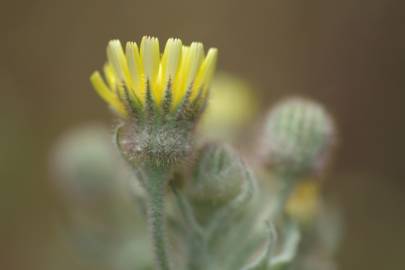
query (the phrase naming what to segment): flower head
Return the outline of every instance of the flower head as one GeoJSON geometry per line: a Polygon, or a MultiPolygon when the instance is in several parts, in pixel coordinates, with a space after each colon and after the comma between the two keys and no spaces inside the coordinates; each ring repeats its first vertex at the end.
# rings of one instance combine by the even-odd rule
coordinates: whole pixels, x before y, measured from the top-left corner
{"type": "Polygon", "coordinates": [[[111,40],[107,47],[107,61],[103,69],[104,77],[96,70],[90,77],[92,85],[98,93],[110,106],[116,112],[124,119],[131,115],[137,118],[151,110],[155,114],[168,115],[186,111],[198,113],[203,107],[206,101],[208,89],[215,69],[217,54],[217,49],[210,48],[205,56],[203,43],[193,42],[188,46],[183,45],[180,39],[169,38],[161,55],[158,38],[143,36],[139,47],[136,42],[127,42],[124,49],[119,40],[111,40]]]}
{"type": "Polygon", "coordinates": [[[206,55],[202,44],[198,42],[193,42],[188,46],[184,46],[179,39],[168,39],[162,54],[160,52],[158,39],[146,36],[142,38],[139,48],[135,42],[127,42],[124,50],[119,40],[111,40],[107,47],[107,62],[104,66],[103,72],[104,77],[97,71],[92,74],[90,78],[91,82],[98,93],[123,120],[116,131],[116,142],[122,154],[133,163],[140,164],[147,162],[152,162],[156,164],[171,164],[177,160],[183,159],[190,149],[192,141],[192,131],[206,104],[210,83],[214,73],[217,55],[217,50],[213,48],[209,49],[206,55]]]}

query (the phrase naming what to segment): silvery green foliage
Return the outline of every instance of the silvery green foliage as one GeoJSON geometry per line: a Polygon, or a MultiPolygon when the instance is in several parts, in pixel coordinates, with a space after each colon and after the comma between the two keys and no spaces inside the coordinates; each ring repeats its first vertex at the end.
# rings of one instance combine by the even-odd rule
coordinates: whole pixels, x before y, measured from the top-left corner
{"type": "Polygon", "coordinates": [[[69,218],[64,222],[60,224],[60,233],[67,234],[61,238],[69,241],[65,244],[80,258],[83,265],[87,268],[127,270],[134,269],[135,264],[141,269],[150,269],[151,254],[148,249],[150,245],[143,219],[141,205],[133,208],[133,199],[128,195],[127,184],[128,178],[134,180],[129,169],[120,159],[119,154],[112,144],[110,131],[100,124],[90,124],[73,130],[63,135],[58,141],[52,151],[50,161],[51,173],[59,195],[64,198],[65,214],[69,218]],[[138,254],[137,259],[132,255],[138,254]]]}
{"type": "Polygon", "coordinates": [[[217,142],[194,146],[190,125],[182,128],[182,124],[169,121],[160,125],[127,123],[116,130],[115,141],[122,155],[131,166],[127,166],[108,150],[111,144],[108,140],[98,140],[96,133],[104,133],[99,130],[82,132],[86,136],[74,136],[66,140],[58,150],[62,154],[56,155],[58,173],[70,186],[73,182],[81,197],[98,196],[97,202],[107,198],[110,203],[104,210],[95,214],[80,211],[87,217],[93,217],[92,226],[85,225],[78,219],[75,227],[76,237],[82,241],[90,238],[94,248],[109,247],[98,256],[104,256],[115,269],[128,269],[147,270],[151,269],[200,270],[323,270],[334,269],[333,257],[338,245],[339,233],[338,219],[330,207],[324,206],[309,224],[302,225],[284,211],[286,203],[297,182],[323,169],[333,141],[334,130],[332,119],[319,104],[307,100],[296,98],[279,103],[268,115],[261,138],[260,155],[264,162],[255,165],[230,145],[217,142]],[[111,232],[97,233],[97,223],[105,224],[111,218],[118,222],[118,237],[111,246],[101,239],[111,232]],[[124,193],[130,194],[130,206],[125,199],[124,193]],[[117,183],[128,183],[119,188],[117,183]],[[89,187],[94,186],[94,195],[89,187]],[[267,178],[272,174],[272,182],[267,178]]]}
{"type": "MultiPolygon", "coordinates": [[[[181,258],[172,261],[173,269],[201,269],[224,270],[238,269],[243,270],[268,269],[290,269],[297,257],[301,237],[301,231],[298,224],[283,213],[277,216],[269,215],[263,219],[261,213],[268,200],[264,196],[260,196],[259,184],[254,174],[241,159],[238,153],[228,145],[216,144],[204,145],[197,153],[194,162],[185,169],[181,168],[182,174],[175,174],[175,177],[188,179],[185,184],[172,179],[171,188],[174,194],[166,203],[176,208],[169,215],[170,223],[168,232],[177,236],[171,239],[173,248],[170,253],[171,258],[181,258]]],[[[277,204],[283,204],[286,199],[282,196],[277,196],[272,201],[277,204]]]]}
{"type": "Polygon", "coordinates": [[[339,248],[341,239],[342,227],[343,226],[339,210],[334,206],[329,203],[324,202],[319,212],[316,220],[314,220],[310,227],[308,227],[302,230],[302,240],[300,243],[297,255],[291,266],[291,270],[336,270],[337,268],[336,262],[333,260],[339,248]]]}

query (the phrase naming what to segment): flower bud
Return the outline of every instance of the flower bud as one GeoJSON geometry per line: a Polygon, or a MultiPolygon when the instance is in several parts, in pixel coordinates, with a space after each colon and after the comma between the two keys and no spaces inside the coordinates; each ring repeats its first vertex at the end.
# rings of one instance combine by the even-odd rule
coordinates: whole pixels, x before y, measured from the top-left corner
{"type": "Polygon", "coordinates": [[[58,180],[57,184],[67,198],[72,201],[90,202],[95,204],[99,204],[101,199],[103,201],[109,201],[106,199],[117,191],[117,183],[116,179],[118,162],[113,156],[117,157],[115,149],[112,146],[108,131],[103,127],[95,125],[77,129],[67,133],[57,143],[51,156],[51,167],[54,177],[58,180]]]}
{"type": "Polygon", "coordinates": [[[241,191],[245,175],[245,169],[239,156],[230,146],[211,144],[205,146],[199,153],[192,171],[191,180],[188,187],[188,193],[193,201],[203,203],[208,202],[215,205],[221,205],[235,198],[241,191]]]}
{"type": "Polygon", "coordinates": [[[261,148],[261,154],[265,162],[271,169],[294,175],[304,176],[308,174],[316,173],[323,169],[326,161],[328,160],[334,140],[335,131],[334,124],[332,119],[322,106],[315,102],[301,98],[290,98],[278,104],[268,115],[264,132],[264,136],[261,148]]]}
{"type": "Polygon", "coordinates": [[[192,138],[192,123],[188,121],[181,121],[162,123],[149,123],[145,124],[136,122],[126,121],[121,127],[117,129],[116,142],[123,156],[133,165],[140,166],[144,163],[148,162],[164,166],[173,164],[185,158],[191,149],[192,138]]]}

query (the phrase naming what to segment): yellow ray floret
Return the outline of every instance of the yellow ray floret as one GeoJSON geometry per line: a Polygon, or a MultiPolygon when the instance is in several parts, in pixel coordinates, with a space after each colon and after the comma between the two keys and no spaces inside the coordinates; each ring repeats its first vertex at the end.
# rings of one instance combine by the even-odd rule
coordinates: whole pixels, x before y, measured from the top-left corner
{"type": "Polygon", "coordinates": [[[158,107],[162,105],[168,90],[171,97],[171,110],[175,109],[187,97],[191,102],[199,96],[204,96],[210,85],[216,64],[217,49],[211,48],[205,57],[203,44],[194,41],[190,46],[184,46],[180,39],[169,38],[161,56],[158,38],[143,36],[139,48],[136,42],[126,42],[125,51],[119,40],[111,40],[107,47],[107,62],[103,67],[104,79],[97,70],[90,77],[91,83],[99,95],[119,114],[125,118],[129,112],[127,107],[136,104],[143,108],[147,99],[146,95],[148,87],[153,101],[158,107]]]}

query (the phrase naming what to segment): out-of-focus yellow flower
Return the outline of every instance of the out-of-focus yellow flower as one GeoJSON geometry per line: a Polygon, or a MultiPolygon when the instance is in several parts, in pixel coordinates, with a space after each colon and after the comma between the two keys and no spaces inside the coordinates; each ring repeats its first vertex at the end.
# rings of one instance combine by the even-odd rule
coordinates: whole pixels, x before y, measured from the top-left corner
{"type": "Polygon", "coordinates": [[[308,223],[312,221],[315,217],[319,210],[320,202],[320,187],[319,182],[311,179],[298,183],[288,201],[286,207],[286,212],[292,217],[302,223],[308,223]]]}
{"type": "Polygon", "coordinates": [[[217,49],[213,48],[209,49],[206,56],[202,43],[192,42],[190,46],[183,45],[181,40],[171,38],[167,40],[163,53],[161,56],[158,38],[143,36],[139,48],[136,42],[127,42],[124,49],[119,40],[111,40],[107,47],[107,61],[103,69],[104,78],[97,70],[90,77],[91,83],[100,96],[121,116],[125,118],[132,113],[142,112],[146,107],[151,106],[165,113],[174,112],[181,104],[188,103],[192,104],[202,100],[199,104],[203,104],[206,99],[208,90],[215,68],[217,56],[217,49]]]}
{"type": "Polygon", "coordinates": [[[201,120],[198,127],[198,132],[202,137],[212,139],[232,139],[236,137],[252,122],[258,110],[258,103],[251,86],[243,80],[226,73],[218,73],[214,79],[211,87],[210,98],[206,109],[202,116],[201,120]]]}

